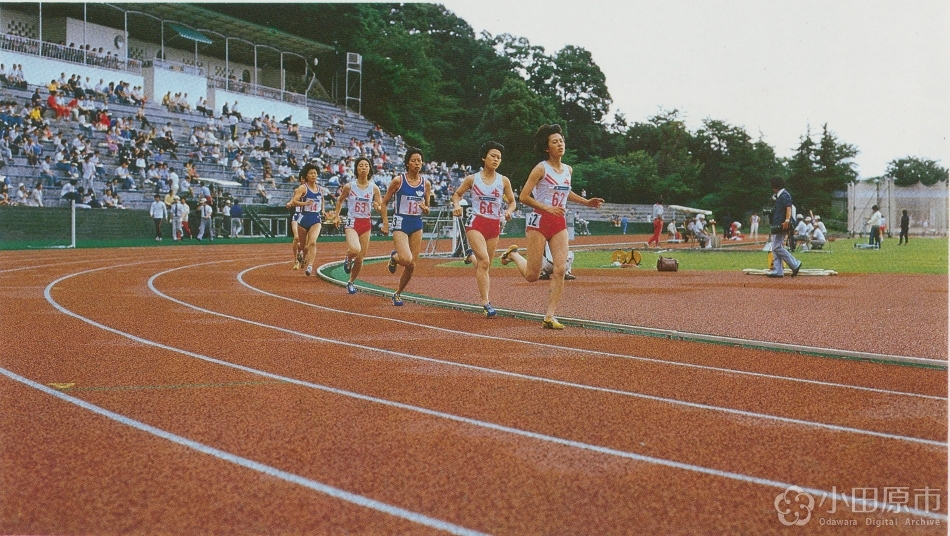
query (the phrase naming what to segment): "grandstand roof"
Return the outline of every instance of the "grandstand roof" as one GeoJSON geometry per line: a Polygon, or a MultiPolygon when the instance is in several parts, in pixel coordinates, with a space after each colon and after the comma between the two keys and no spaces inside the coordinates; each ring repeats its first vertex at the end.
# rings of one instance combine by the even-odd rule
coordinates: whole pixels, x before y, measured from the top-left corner
{"type": "MultiPolygon", "coordinates": [[[[202,34],[211,40],[212,44],[202,44],[200,49],[204,54],[225,57],[226,37],[231,38],[228,54],[234,60],[253,64],[254,50],[250,45],[234,41],[239,40],[289,53],[299,54],[309,61],[313,58],[333,50],[332,46],[238,19],[191,4],[181,3],[92,3],[67,2],[63,3],[43,3],[43,17],[59,17],[66,16],[81,20],[85,17],[88,22],[123,29],[127,21],[130,37],[158,43],[162,41],[162,24],[155,24],[156,19],[169,23],[174,23],[202,34]]],[[[38,13],[39,3],[3,2],[3,8],[31,13],[38,13]]],[[[166,23],[165,44],[175,34],[166,23]]]]}

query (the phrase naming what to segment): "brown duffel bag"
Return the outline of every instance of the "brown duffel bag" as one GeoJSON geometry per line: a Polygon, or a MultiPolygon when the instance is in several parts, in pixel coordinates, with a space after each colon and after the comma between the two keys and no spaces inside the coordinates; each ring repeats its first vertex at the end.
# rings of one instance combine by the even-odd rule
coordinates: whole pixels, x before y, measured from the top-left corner
{"type": "Polygon", "coordinates": [[[678,271],[678,260],[671,258],[667,258],[660,256],[657,261],[657,271],[671,271],[673,272],[678,271]]]}

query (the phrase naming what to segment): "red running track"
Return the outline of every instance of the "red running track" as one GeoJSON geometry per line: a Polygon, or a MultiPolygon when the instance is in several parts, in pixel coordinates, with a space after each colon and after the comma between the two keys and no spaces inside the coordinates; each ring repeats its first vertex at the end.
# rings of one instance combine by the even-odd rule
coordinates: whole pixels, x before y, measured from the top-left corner
{"type": "MultiPolygon", "coordinates": [[[[947,372],[569,328],[563,332],[543,331],[536,322],[504,317],[491,320],[470,313],[409,303],[400,309],[371,294],[347,295],[342,288],[288,269],[288,246],[216,246],[11,253],[0,260],[3,315],[8,334],[0,362],[0,534],[320,534],[353,533],[634,534],[724,534],[841,533],[836,523],[858,523],[847,532],[945,534],[947,521],[947,372]],[[801,526],[786,526],[810,496],[813,509],[799,510],[801,526]]],[[[424,259],[408,291],[474,296],[473,273],[424,259]]],[[[511,270],[494,269],[493,292],[507,306],[538,307],[546,289],[517,281],[511,270]]],[[[595,307],[614,299],[609,286],[592,269],[566,290],[565,299],[595,307]]],[[[364,279],[392,286],[396,280],[380,262],[363,267],[364,279]]],[[[339,260],[342,244],[320,244],[320,263],[339,260]]],[[[854,281],[854,294],[863,292],[864,278],[854,281]]],[[[386,253],[386,244],[373,244],[374,254],[386,253]]],[[[724,300],[710,292],[708,307],[724,300]]]]}

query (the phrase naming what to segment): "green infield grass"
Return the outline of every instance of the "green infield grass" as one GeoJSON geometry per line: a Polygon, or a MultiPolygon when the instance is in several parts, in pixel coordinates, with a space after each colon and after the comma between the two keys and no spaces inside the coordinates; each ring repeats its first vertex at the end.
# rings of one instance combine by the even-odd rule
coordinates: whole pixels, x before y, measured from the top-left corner
{"type": "MultiPolygon", "coordinates": [[[[898,245],[898,239],[884,239],[881,250],[855,248],[856,244],[867,244],[866,239],[840,239],[829,243],[820,251],[796,252],[792,255],[804,262],[805,268],[834,270],[840,274],[857,273],[948,274],[948,240],[944,238],[913,238],[907,245],[898,245]]],[[[672,257],[678,260],[680,270],[715,271],[740,271],[747,268],[768,269],[768,252],[728,249],[717,250],[678,249],[658,252],[651,249],[641,250],[642,260],[639,269],[655,269],[658,256],[672,257]]],[[[598,251],[576,251],[573,269],[623,269],[612,265],[612,255],[615,250],[598,251]]],[[[465,266],[461,261],[453,261],[450,265],[465,266]]],[[[495,264],[500,264],[496,257],[495,264]]]]}

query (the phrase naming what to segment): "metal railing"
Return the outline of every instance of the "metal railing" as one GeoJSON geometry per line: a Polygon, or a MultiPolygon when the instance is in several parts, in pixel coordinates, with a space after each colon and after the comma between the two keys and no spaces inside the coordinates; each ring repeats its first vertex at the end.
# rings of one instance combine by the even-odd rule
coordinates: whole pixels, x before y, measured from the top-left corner
{"type": "Polygon", "coordinates": [[[306,96],[301,94],[260,85],[240,81],[222,77],[216,77],[208,76],[208,87],[210,87],[238,93],[242,93],[295,104],[300,105],[306,105],[307,101],[306,96]]]}
{"type": "Polygon", "coordinates": [[[203,76],[207,73],[204,68],[194,66],[183,63],[165,60],[155,59],[144,62],[143,67],[155,67],[197,76],[203,76]]]}
{"type": "Polygon", "coordinates": [[[0,34],[0,50],[5,50],[54,59],[71,63],[90,65],[120,71],[124,71],[140,76],[142,72],[142,62],[132,59],[127,60],[116,55],[109,55],[101,56],[91,51],[65,46],[9,34],[0,34]]]}

